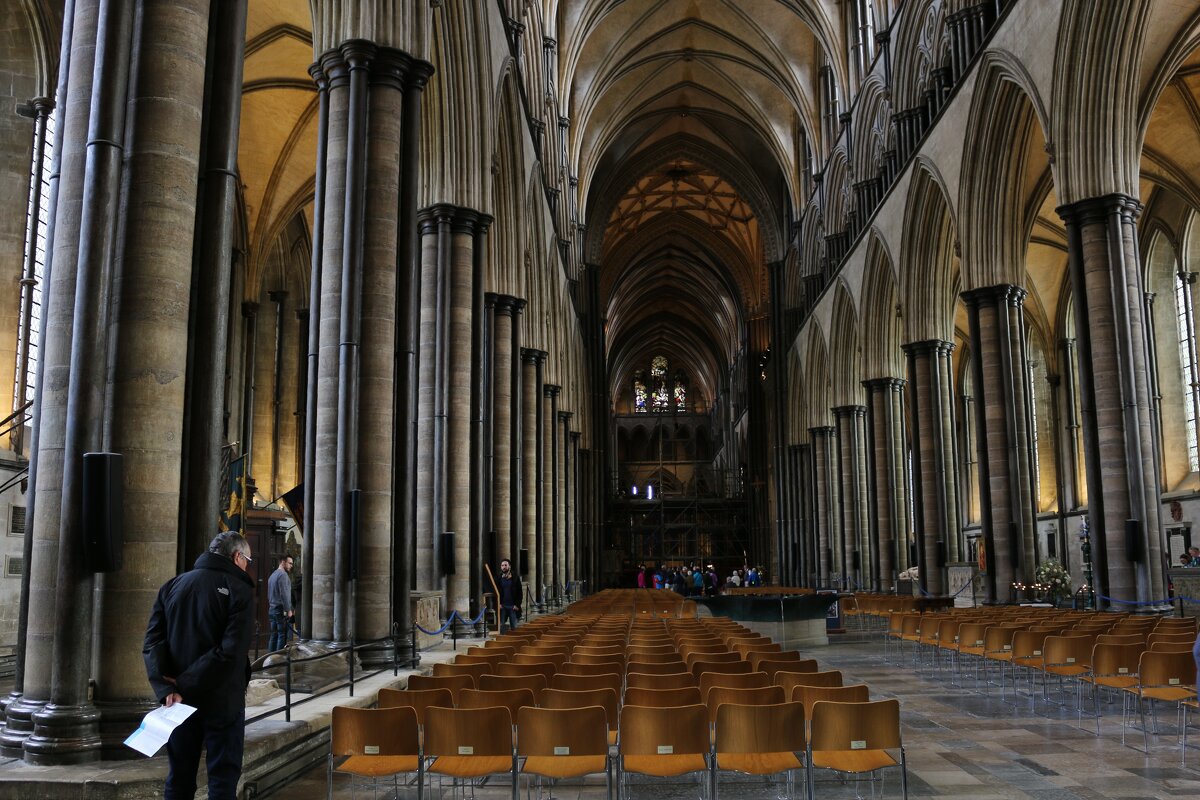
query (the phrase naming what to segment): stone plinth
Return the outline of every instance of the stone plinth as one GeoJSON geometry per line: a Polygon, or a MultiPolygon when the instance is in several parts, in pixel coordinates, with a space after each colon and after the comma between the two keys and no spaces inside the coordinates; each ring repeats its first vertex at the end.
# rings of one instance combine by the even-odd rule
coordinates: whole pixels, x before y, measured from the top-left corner
{"type": "Polygon", "coordinates": [[[969,562],[952,563],[947,566],[948,576],[948,593],[954,597],[954,606],[959,608],[976,606],[983,601],[984,595],[983,575],[979,571],[976,564],[969,562]],[[967,586],[971,581],[975,584],[973,588],[967,586]]]}
{"type": "Polygon", "coordinates": [[[1174,597],[1179,598],[1192,598],[1179,600],[1175,604],[1177,609],[1182,602],[1182,614],[1187,617],[1200,617],[1200,599],[1200,568],[1181,568],[1170,569],[1168,573],[1170,580],[1174,587],[1174,597]]]}
{"type": "Polygon", "coordinates": [[[441,609],[443,604],[444,592],[438,591],[411,591],[412,619],[419,628],[416,632],[416,639],[418,650],[424,650],[441,642],[441,635],[434,636],[423,633],[420,628],[430,631],[438,630],[442,626],[441,609]]]}

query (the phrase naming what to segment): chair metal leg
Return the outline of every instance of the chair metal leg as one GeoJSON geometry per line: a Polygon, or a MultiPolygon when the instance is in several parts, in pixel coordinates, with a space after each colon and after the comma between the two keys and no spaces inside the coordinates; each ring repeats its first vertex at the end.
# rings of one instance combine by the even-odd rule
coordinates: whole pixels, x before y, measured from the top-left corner
{"type": "Polygon", "coordinates": [[[327,758],[327,800],[332,800],[333,796],[333,767],[334,757],[331,751],[327,758]]]}
{"type": "Polygon", "coordinates": [[[906,753],[904,748],[902,745],[900,749],[901,757],[901,761],[902,793],[903,800],[908,800],[907,770],[906,761],[906,753]]]}

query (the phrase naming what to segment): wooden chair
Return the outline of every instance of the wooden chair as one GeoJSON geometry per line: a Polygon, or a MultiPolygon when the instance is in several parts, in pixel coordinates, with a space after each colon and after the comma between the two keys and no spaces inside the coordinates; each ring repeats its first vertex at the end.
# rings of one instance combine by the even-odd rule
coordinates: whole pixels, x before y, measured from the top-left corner
{"type": "Polygon", "coordinates": [[[475,687],[474,679],[471,675],[439,676],[410,675],[407,685],[409,691],[419,691],[444,688],[451,692],[452,700],[456,703],[458,697],[462,690],[475,687]]]}
{"type": "Polygon", "coordinates": [[[419,690],[410,689],[404,690],[381,688],[378,694],[377,704],[378,708],[385,708],[408,707],[413,709],[416,715],[418,725],[423,726],[425,721],[425,713],[427,708],[435,706],[442,707],[455,707],[454,696],[450,690],[446,688],[419,690]]]}
{"type": "Polygon", "coordinates": [[[635,672],[629,672],[626,677],[626,689],[635,688],[666,689],[698,686],[694,674],[686,672],[663,674],[655,674],[635,672]]]}
{"type": "Polygon", "coordinates": [[[1138,671],[1141,653],[1145,651],[1142,643],[1118,644],[1102,644],[1097,636],[1097,643],[1093,648],[1090,673],[1079,676],[1079,684],[1077,696],[1078,722],[1082,725],[1082,693],[1084,685],[1090,685],[1092,690],[1096,723],[1096,736],[1100,735],[1101,716],[1099,698],[1100,691],[1105,688],[1120,691],[1138,684],[1138,671]]]}
{"type": "Polygon", "coordinates": [[[803,706],[798,703],[783,703],[767,705],[742,705],[723,703],[717,707],[715,722],[715,742],[713,762],[713,800],[719,796],[719,772],[734,772],[767,777],[785,772],[788,797],[794,797],[794,770],[803,768],[804,763],[795,755],[806,751],[805,719],[803,706]]]}
{"type": "Polygon", "coordinates": [[[843,677],[840,670],[827,670],[818,672],[806,673],[776,673],[775,683],[783,687],[789,696],[795,686],[843,686],[843,677]]]}
{"type": "Polygon", "coordinates": [[[555,672],[567,659],[567,656],[563,654],[552,654],[547,652],[545,653],[520,653],[513,655],[509,661],[504,663],[526,666],[535,666],[550,665],[555,672]]]}
{"type": "Polygon", "coordinates": [[[788,700],[783,689],[778,686],[768,686],[749,688],[740,688],[720,686],[712,687],[705,697],[705,704],[709,711],[709,724],[715,724],[718,708],[723,704],[748,705],[770,705],[784,703],[788,700]]]}
{"type": "Polygon", "coordinates": [[[746,659],[750,662],[753,670],[758,671],[758,664],[763,661],[784,662],[784,661],[793,663],[802,661],[801,655],[798,651],[792,650],[782,650],[774,652],[766,651],[751,652],[746,659]]]}
{"type": "Polygon", "coordinates": [[[635,687],[626,689],[623,702],[625,706],[631,705],[648,706],[657,708],[700,704],[701,698],[699,689],[693,686],[667,689],[656,689],[635,687]]]}
{"type": "Polygon", "coordinates": [[[666,674],[687,671],[685,664],[677,659],[670,661],[660,662],[630,661],[626,666],[626,672],[639,672],[645,674],[666,674]]]}
{"type": "Polygon", "coordinates": [[[477,685],[479,676],[493,672],[495,665],[477,664],[438,663],[433,665],[433,677],[439,677],[464,675],[472,677],[473,685],[477,685]]]}
{"type": "Polygon", "coordinates": [[[539,705],[544,708],[562,709],[598,706],[604,709],[607,721],[609,744],[616,744],[619,722],[619,692],[611,688],[599,688],[590,690],[578,691],[549,689],[542,693],[539,705]]]}
{"type": "Polygon", "coordinates": [[[1138,683],[1133,686],[1124,688],[1122,708],[1122,744],[1124,740],[1127,700],[1134,699],[1141,718],[1145,750],[1149,751],[1149,732],[1146,725],[1146,704],[1150,706],[1154,727],[1157,733],[1157,716],[1154,704],[1156,700],[1177,704],[1196,697],[1197,682],[1196,663],[1191,652],[1177,653],[1146,651],[1140,655],[1138,683]]]}
{"type": "Polygon", "coordinates": [[[811,718],[812,710],[815,703],[820,701],[843,702],[866,702],[870,701],[869,688],[865,683],[848,686],[807,686],[799,685],[792,688],[788,700],[801,703],[805,711],[805,717],[806,721],[811,718]]]}
{"type": "Polygon", "coordinates": [[[744,660],[741,654],[734,651],[706,652],[701,652],[691,651],[684,657],[684,661],[690,670],[691,665],[697,662],[702,661],[713,663],[726,663],[744,660]]]}
{"type": "Polygon", "coordinates": [[[622,708],[620,718],[618,774],[622,797],[628,797],[627,786],[629,775],[634,774],[652,777],[674,777],[690,774],[699,774],[703,786],[707,784],[704,778],[709,768],[710,739],[708,731],[706,707],[698,704],[679,707],[657,708],[627,704],[622,708]]]}
{"type": "Polygon", "coordinates": [[[581,777],[604,772],[608,791],[607,797],[611,797],[612,780],[610,768],[608,718],[604,709],[596,706],[559,708],[521,708],[517,718],[517,755],[524,758],[519,770],[524,775],[555,780],[581,777]]]}
{"type": "Polygon", "coordinates": [[[595,664],[582,664],[569,661],[561,665],[557,674],[582,675],[599,675],[611,673],[621,674],[625,673],[625,666],[623,662],[611,662],[595,664]]]}
{"type": "Polygon", "coordinates": [[[506,648],[502,650],[498,650],[493,654],[477,654],[467,653],[457,655],[452,663],[457,664],[479,664],[492,665],[506,660],[511,657],[505,652],[506,648]]]}
{"type": "Polygon", "coordinates": [[[450,709],[435,707],[428,710],[424,739],[424,756],[427,760],[426,772],[451,777],[454,781],[466,780],[507,773],[512,780],[512,798],[517,800],[516,764],[511,713],[505,707],[492,707],[475,709],[450,709]]]}
{"type": "Polygon", "coordinates": [[[906,758],[901,736],[898,699],[869,702],[844,703],[825,701],[816,702],[812,710],[808,745],[809,791],[811,798],[815,788],[814,770],[820,768],[858,775],[896,766],[900,766],[903,798],[908,799],[906,758]],[[889,750],[899,750],[899,760],[890,754],[889,750]]]}
{"type": "Polygon", "coordinates": [[[536,700],[547,687],[548,683],[544,675],[536,673],[521,675],[485,675],[480,680],[479,689],[486,691],[502,691],[522,689],[527,689],[533,692],[536,700]]]}
{"type": "Polygon", "coordinates": [[[535,706],[538,701],[538,696],[531,688],[509,688],[511,689],[488,690],[482,689],[464,690],[459,699],[458,708],[467,709],[475,709],[497,707],[507,708],[514,719],[520,708],[527,706],[535,706]]]}
{"type": "Polygon", "coordinates": [[[740,674],[728,674],[707,672],[700,676],[699,686],[703,702],[708,705],[707,699],[710,690],[716,687],[743,688],[756,688],[773,685],[765,672],[755,672],[740,674]]]}
{"type": "Polygon", "coordinates": [[[684,663],[683,659],[674,651],[663,653],[647,652],[640,650],[629,652],[628,657],[630,663],[653,664],[677,664],[682,667],[684,663]]]}
{"type": "Polygon", "coordinates": [[[547,682],[558,671],[553,663],[537,663],[527,664],[504,662],[497,665],[488,673],[501,676],[523,676],[537,674],[544,676],[547,682]]]}
{"type": "MultiPolygon", "coordinates": [[[[795,672],[797,667],[806,663],[806,662],[795,660],[782,660],[763,659],[750,662],[752,670],[764,672],[773,680],[775,674],[782,672],[795,672]]],[[[781,655],[778,653],[769,653],[766,655],[781,655]]],[[[815,671],[816,663],[814,659],[812,663],[815,671]]]]}
{"type": "Polygon", "coordinates": [[[623,680],[621,675],[614,673],[608,673],[597,675],[575,675],[560,673],[552,677],[548,687],[552,689],[571,691],[586,691],[609,688],[616,692],[619,696],[622,690],[623,680]]]}
{"type": "Polygon", "coordinates": [[[611,664],[615,663],[620,664],[626,660],[624,654],[604,654],[572,653],[570,661],[581,664],[611,664]]]}
{"type": "Polygon", "coordinates": [[[620,644],[602,645],[586,645],[581,643],[572,650],[572,654],[577,654],[619,656],[624,656],[626,650],[625,646],[620,644]]]}
{"type": "Polygon", "coordinates": [[[659,655],[666,654],[678,656],[677,648],[670,642],[659,645],[641,644],[635,645],[631,644],[626,648],[631,661],[635,654],[646,654],[659,655]]]}
{"type": "Polygon", "coordinates": [[[1060,692],[1065,693],[1064,678],[1077,679],[1090,671],[1091,656],[1095,640],[1095,635],[1072,635],[1052,636],[1047,637],[1044,643],[1044,658],[1041,666],[1042,678],[1043,700],[1049,700],[1048,683],[1050,675],[1058,676],[1060,692]]]}
{"type": "Polygon", "coordinates": [[[332,711],[330,752],[328,757],[327,797],[332,798],[334,772],[343,773],[359,779],[370,778],[374,788],[379,778],[389,776],[393,777],[393,789],[398,792],[400,787],[396,777],[402,773],[416,772],[418,777],[418,797],[421,796],[422,775],[421,746],[416,711],[411,707],[404,706],[391,708],[367,709],[335,706],[332,711]]]}
{"type": "Polygon", "coordinates": [[[727,674],[748,673],[752,671],[749,662],[740,660],[727,662],[693,661],[690,667],[690,671],[698,677],[706,672],[718,672],[727,674]]]}

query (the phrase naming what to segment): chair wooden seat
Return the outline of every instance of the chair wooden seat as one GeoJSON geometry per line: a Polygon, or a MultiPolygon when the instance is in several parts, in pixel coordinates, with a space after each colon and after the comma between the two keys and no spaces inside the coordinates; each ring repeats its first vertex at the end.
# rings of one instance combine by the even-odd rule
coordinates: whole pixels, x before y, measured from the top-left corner
{"type": "Polygon", "coordinates": [[[631,772],[656,777],[673,777],[705,770],[709,767],[703,754],[656,754],[652,755],[623,755],[623,771],[631,772]]]}
{"type": "Polygon", "coordinates": [[[724,771],[732,771],[755,775],[769,775],[793,769],[799,769],[803,767],[803,762],[793,751],[775,753],[717,753],[717,768],[724,771]]]}
{"type": "Polygon", "coordinates": [[[461,779],[478,778],[498,773],[511,772],[512,766],[512,755],[475,755],[459,755],[436,756],[427,768],[427,772],[439,774],[461,779]]]}
{"type": "Polygon", "coordinates": [[[607,729],[608,720],[605,710],[598,706],[559,708],[523,708],[518,715],[518,755],[525,757],[520,772],[555,779],[573,778],[602,772],[609,776],[609,752],[610,740],[607,729]]]}
{"type": "Polygon", "coordinates": [[[337,706],[332,709],[330,750],[328,760],[328,790],[332,791],[334,772],[340,772],[373,779],[408,772],[421,772],[421,745],[416,711],[412,707],[404,706],[380,709],[368,709],[337,706]],[[338,757],[345,757],[341,764],[335,764],[338,757]]]}
{"type": "Polygon", "coordinates": [[[350,773],[365,777],[377,778],[405,772],[416,772],[418,768],[418,756],[350,756],[335,768],[335,772],[350,773]]]}
{"type": "Polygon", "coordinates": [[[840,772],[855,773],[868,772],[883,768],[896,766],[900,763],[885,750],[846,750],[844,751],[831,752],[813,751],[812,758],[814,767],[836,770],[840,772]]]}
{"type": "Polygon", "coordinates": [[[809,780],[811,797],[814,778],[812,768],[832,769],[844,773],[857,774],[895,766],[901,766],[903,793],[907,798],[907,769],[899,722],[899,701],[893,699],[870,702],[840,702],[818,701],[812,707],[808,756],[810,760],[809,780]],[[888,750],[899,750],[900,760],[890,754],[888,750]]]}

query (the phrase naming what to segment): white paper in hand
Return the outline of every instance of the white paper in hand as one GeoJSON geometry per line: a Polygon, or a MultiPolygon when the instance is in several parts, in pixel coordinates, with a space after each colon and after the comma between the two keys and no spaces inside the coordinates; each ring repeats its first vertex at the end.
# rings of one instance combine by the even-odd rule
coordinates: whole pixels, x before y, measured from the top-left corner
{"type": "Polygon", "coordinates": [[[144,718],[140,726],[123,743],[147,756],[154,756],[161,747],[166,743],[174,729],[196,711],[196,708],[182,703],[176,703],[170,707],[162,706],[148,713],[144,718]]]}

